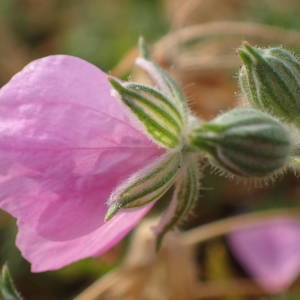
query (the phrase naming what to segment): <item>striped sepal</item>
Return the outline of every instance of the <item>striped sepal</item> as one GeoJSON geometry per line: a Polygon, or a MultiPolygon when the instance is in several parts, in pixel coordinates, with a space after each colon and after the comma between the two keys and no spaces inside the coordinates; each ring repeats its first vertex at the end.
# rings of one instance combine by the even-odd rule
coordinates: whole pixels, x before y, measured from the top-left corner
{"type": "Polygon", "coordinates": [[[290,52],[282,48],[270,48],[262,49],[256,48],[245,42],[238,52],[244,64],[240,71],[239,80],[242,91],[245,95],[250,103],[257,108],[264,110],[296,125],[300,128],[300,101],[299,97],[300,89],[300,61],[290,52]]]}
{"type": "Polygon", "coordinates": [[[259,110],[251,108],[237,108],[227,112],[198,128],[193,130],[190,135],[190,143],[199,149],[210,154],[212,164],[235,175],[243,177],[266,177],[280,170],[287,165],[293,147],[290,135],[284,126],[270,115],[259,110]]]}
{"type": "Polygon", "coordinates": [[[186,216],[194,206],[194,205],[198,198],[199,189],[200,185],[200,175],[201,175],[197,161],[196,154],[189,154],[189,156],[185,157],[183,161],[183,165],[180,171],[177,176],[175,184],[175,188],[172,200],[167,210],[161,220],[159,224],[155,230],[157,234],[156,247],[158,250],[166,233],[173,228],[183,221],[186,216]]]}
{"type": "Polygon", "coordinates": [[[144,84],[138,83],[130,82],[125,84],[126,87],[138,93],[145,98],[150,102],[155,105],[159,107],[169,114],[172,119],[172,122],[175,123],[178,129],[178,133],[181,131],[184,123],[183,117],[178,109],[174,104],[171,99],[162,93],[158,90],[150,86],[144,84]]]}
{"type": "Polygon", "coordinates": [[[172,152],[164,155],[143,169],[136,173],[119,186],[117,188],[112,194],[108,202],[110,206],[105,218],[106,221],[112,218],[120,208],[131,208],[140,207],[157,200],[171,187],[174,182],[181,163],[181,153],[177,152],[172,152]]]}
{"type": "Polygon", "coordinates": [[[119,94],[123,102],[143,124],[147,132],[154,141],[166,148],[174,148],[181,144],[181,133],[182,127],[180,115],[178,111],[170,101],[160,93],[157,91],[152,90],[147,86],[135,84],[123,84],[112,78],[109,79],[114,88],[119,94]]]}
{"type": "Polygon", "coordinates": [[[142,37],[139,41],[140,57],[137,58],[136,63],[143,71],[145,71],[157,87],[172,100],[175,106],[179,108],[181,114],[183,119],[186,120],[189,111],[185,96],[182,90],[175,81],[172,77],[155,63],[151,58],[146,45],[142,37]]]}

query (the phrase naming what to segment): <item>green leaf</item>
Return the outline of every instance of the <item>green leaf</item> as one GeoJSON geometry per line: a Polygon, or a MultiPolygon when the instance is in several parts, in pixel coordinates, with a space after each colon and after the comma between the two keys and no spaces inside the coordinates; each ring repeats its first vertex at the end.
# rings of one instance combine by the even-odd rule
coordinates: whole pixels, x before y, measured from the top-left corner
{"type": "Polygon", "coordinates": [[[200,185],[200,177],[201,175],[197,161],[197,154],[192,154],[190,153],[185,156],[183,160],[183,164],[180,171],[177,176],[175,184],[175,189],[173,195],[172,200],[167,210],[162,218],[160,223],[156,229],[157,236],[156,243],[156,249],[160,248],[162,241],[166,233],[181,223],[194,206],[198,198],[199,189],[200,185]]]}
{"type": "Polygon", "coordinates": [[[8,268],[5,264],[2,269],[0,281],[0,289],[3,299],[4,300],[22,300],[22,298],[18,292],[15,287],[8,268]]]}
{"type": "Polygon", "coordinates": [[[172,186],[181,163],[181,153],[177,152],[172,152],[164,155],[129,178],[122,184],[116,188],[116,189],[112,194],[108,202],[110,206],[105,217],[105,221],[111,219],[117,212],[120,208],[131,208],[140,207],[157,200],[172,186]]]}

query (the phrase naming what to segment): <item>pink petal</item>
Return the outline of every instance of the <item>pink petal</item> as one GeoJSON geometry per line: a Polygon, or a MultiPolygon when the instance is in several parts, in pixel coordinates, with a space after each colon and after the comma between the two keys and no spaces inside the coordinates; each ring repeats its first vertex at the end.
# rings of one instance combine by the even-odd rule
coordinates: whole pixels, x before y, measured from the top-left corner
{"type": "Polygon", "coordinates": [[[19,231],[16,243],[21,250],[23,256],[32,263],[31,268],[32,272],[40,272],[58,269],[66,265],[86,257],[95,256],[102,254],[122,239],[140,220],[149,210],[153,205],[151,204],[141,209],[123,212],[118,213],[113,219],[88,234],[72,240],[62,241],[54,241],[48,240],[36,233],[30,224],[24,224],[19,227],[19,231]]]}
{"type": "MultiPolygon", "coordinates": [[[[113,222],[103,225],[103,217],[107,208],[105,203],[114,188],[129,176],[163,153],[161,149],[147,138],[136,125],[131,123],[123,105],[111,95],[111,88],[104,73],[94,66],[78,58],[59,55],[48,57],[32,62],[19,73],[5,86],[0,91],[0,207],[17,217],[20,231],[17,243],[31,261],[42,259],[28,254],[28,243],[36,244],[39,239],[41,250],[50,243],[53,250],[60,241],[64,243],[71,242],[78,246],[80,239],[89,237],[93,240],[101,234],[101,226],[107,234],[108,229],[121,234],[113,233],[117,241],[128,232],[147,211],[130,212],[130,220],[125,227],[124,221],[129,219],[124,212],[122,219],[122,228],[116,228],[121,224],[113,222]]],[[[103,243],[98,243],[99,247],[82,256],[82,250],[72,249],[74,256],[80,251],[79,257],[89,256],[108,248],[103,236],[103,243]]],[[[108,239],[108,245],[113,246],[113,240],[108,239]]],[[[36,250],[35,253],[43,253],[36,250]]]]}
{"type": "Polygon", "coordinates": [[[300,220],[295,218],[284,218],[282,217],[260,223],[248,228],[237,230],[231,233],[228,238],[230,247],[238,260],[260,285],[270,292],[279,292],[286,289],[297,277],[300,272],[300,220]]]}

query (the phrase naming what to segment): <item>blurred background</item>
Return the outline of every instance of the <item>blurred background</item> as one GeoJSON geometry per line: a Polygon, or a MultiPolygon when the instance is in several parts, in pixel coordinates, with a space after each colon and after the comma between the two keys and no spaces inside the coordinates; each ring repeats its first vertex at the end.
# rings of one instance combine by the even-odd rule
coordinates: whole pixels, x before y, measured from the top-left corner
{"type": "MultiPolygon", "coordinates": [[[[236,106],[241,100],[237,83],[237,74],[240,63],[235,51],[245,39],[257,46],[282,45],[300,55],[300,4],[299,0],[141,0],[92,0],[88,1],[72,0],[0,0],[0,81],[1,87],[15,73],[33,59],[57,53],[75,55],[95,64],[104,70],[125,79],[130,76],[136,80],[144,80],[142,74],[132,65],[137,54],[136,45],[139,36],[143,35],[150,45],[154,58],[176,78],[182,86],[195,113],[205,120],[209,120],[220,112],[236,106]]],[[[8,262],[17,286],[26,300],[73,299],[81,293],[77,300],[110,299],[188,300],[205,299],[245,300],[250,299],[300,299],[300,280],[295,280],[287,291],[271,296],[252,280],[250,276],[235,258],[226,241],[226,223],[223,231],[217,229],[208,237],[189,236],[190,242],[184,243],[175,235],[156,258],[149,259],[147,249],[151,236],[141,227],[135,234],[101,257],[93,259],[86,259],[58,271],[35,274],[30,273],[28,263],[23,260],[14,244],[16,229],[14,219],[1,212],[0,219],[0,263],[8,262]],[[190,294],[191,285],[197,286],[197,296],[190,294]],[[175,272],[177,277],[171,277],[175,272]],[[96,280],[93,286],[87,289],[96,280]]],[[[273,184],[266,187],[247,186],[206,171],[199,201],[192,216],[183,224],[182,229],[188,232],[193,228],[205,228],[205,224],[213,224],[226,218],[244,213],[279,210],[290,211],[300,206],[300,189],[299,180],[293,172],[288,173],[273,184]]],[[[163,200],[153,213],[154,218],[164,204],[163,200]]]]}

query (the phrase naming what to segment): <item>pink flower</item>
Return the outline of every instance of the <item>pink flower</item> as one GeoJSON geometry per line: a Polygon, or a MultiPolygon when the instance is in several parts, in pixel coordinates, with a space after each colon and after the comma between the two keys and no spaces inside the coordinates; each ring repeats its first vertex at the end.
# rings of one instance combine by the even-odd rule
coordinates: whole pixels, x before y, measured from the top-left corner
{"type": "Polygon", "coordinates": [[[98,255],[108,250],[127,234],[149,210],[153,204],[138,209],[122,210],[108,222],[104,223],[103,219],[107,209],[106,202],[112,192],[118,184],[162,154],[164,150],[152,142],[142,132],[136,123],[130,122],[127,112],[122,103],[111,95],[111,88],[104,73],[94,66],[78,58],[59,55],[48,57],[32,62],[11,79],[9,83],[0,90],[0,207],[16,217],[19,229],[16,242],[24,257],[32,263],[32,271],[37,272],[56,269],[83,258],[98,255]]]}
{"type": "Polygon", "coordinates": [[[247,228],[234,231],[229,236],[229,243],[232,250],[236,257],[245,268],[261,286],[271,293],[279,292],[285,290],[296,278],[300,272],[300,223],[299,219],[293,218],[282,217],[260,223],[247,228]]]}

